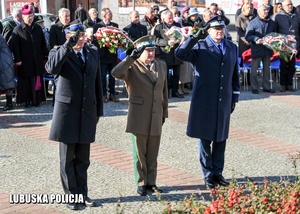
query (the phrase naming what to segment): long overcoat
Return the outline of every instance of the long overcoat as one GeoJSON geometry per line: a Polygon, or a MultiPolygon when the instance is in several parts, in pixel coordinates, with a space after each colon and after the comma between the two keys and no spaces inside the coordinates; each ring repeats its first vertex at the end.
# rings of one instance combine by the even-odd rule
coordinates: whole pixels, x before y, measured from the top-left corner
{"type": "Polygon", "coordinates": [[[45,38],[41,27],[33,22],[31,31],[29,30],[27,25],[23,22],[18,26],[13,29],[12,38],[12,45],[15,63],[22,61],[22,65],[18,67],[18,76],[27,77],[31,77],[45,74],[44,73],[44,66],[43,61],[45,57],[47,52],[45,38]]]}
{"type": "Polygon", "coordinates": [[[194,65],[195,73],[195,77],[189,115],[188,121],[187,132],[187,136],[218,142],[225,141],[228,137],[231,109],[232,102],[238,102],[240,84],[239,86],[238,63],[238,53],[237,46],[228,40],[224,40],[224,44],[225,52],[223,56],[207,35],[206,39],[197,41],[196,39],[192,37],[188,38],[186,42],[180,45],[175,51],[175,55],[182,60],[190,62],[194,65]]]}
{"type": "Polygon", "coordinates": [[[0,35],[0,92],[5,90],[15,88],[14,73],[14,64],[11,51],[10,50],[7,44],[5,39],[0,35]]]}
{"type": "Polygon", "coordinates": [[[155,59],[152,63],[150,70],[139,60],[135,61],[129,57],[127,57],[112,70],[112,75],[116,78],[121,79],[125,81],[129,97],[129,105],[126,132],[137,134],[156,136],[161,135],[163,118],[168,118],[168,100],[167,77],[167,66],[165,62],[155,59]],[[156,78],[152,75],[155,74],[156,78]]]}
{"type": "Polygon", "coordinates": [[[103,115],[103,108],[100,63],[98,54],[96,50],[85,45],[83,49],[85,57],[85,68],[80,62],[74,51],[68,49],[63,46],[51,50],[49,54],[48,61],[45,66],[48,73],[53,74],[58,76],[53,115],[49,139],[52,140],[65,143],[90,143],[95,141],[96,126],[99,117],[103,115]]]}

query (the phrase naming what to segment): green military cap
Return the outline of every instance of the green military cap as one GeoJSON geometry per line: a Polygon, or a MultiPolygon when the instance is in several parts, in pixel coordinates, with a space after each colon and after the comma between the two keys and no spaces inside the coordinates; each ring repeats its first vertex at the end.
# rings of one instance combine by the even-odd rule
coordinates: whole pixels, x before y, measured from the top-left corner
{"type": "Polygon", "coordinates": [[[144,49],[156,48],[155,41],[155,36],[153,35],[146,35],[148,36],[144,36],[136,40],[134,43],[137,49],[139,50],[143,47],[145,46],[146,48],[144,49]]]}

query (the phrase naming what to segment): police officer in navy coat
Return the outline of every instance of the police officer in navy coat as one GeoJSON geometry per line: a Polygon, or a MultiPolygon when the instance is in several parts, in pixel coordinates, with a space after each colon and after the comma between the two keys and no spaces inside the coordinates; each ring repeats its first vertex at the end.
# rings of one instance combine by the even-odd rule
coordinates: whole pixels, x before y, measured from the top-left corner
{"type": "Polygon", "coordinates": [[[200,162],[206,183],[209,188],[214,188],[217,184],[225,186],[229,184],[222,175],[224,164],[224,157],[226,142],[229,130],[230,115],[234,109],[236,101],[238,103],[239,91],[238,62],[238,53],[237,46],[228,40],[224,39],[224,29],[225,25],[223,16],[216,16],[207,22],[206,27],[199,30],[195,36],[191,36],[175,50],[175,56],[182,60],[187,61],[193,64],[195,69],[195,77],[188,122],[187,131],[187,135],[199,139],[199,150],[200,162]],[[209,35],[206,38],[206,29],[209,35]]]}
{"type": "MultiPolygon", "coordinates": [[[[65,30],[67,40],[63,45],[53,48],[49,54],[48,61],[45,66],[48,73],[58,76],[56,96],[49,139],[59,142],[60,164],[60,168],[61,180],[65,194],[83,194],[85,206],[94,206],[95,204],[92,200],[88,198],[87,175],[87,170],[89,166],[90,144],[95,141],[96,127],[99,117],[103,115],[103,110],[101,77],[99,56],[96,47],[85,45],[85,40],[84,27],[80,24],[69,25],[65,30]]],[[[71,203],[66,206],[73,210],[78,209],[78,204],[71,203]]]]}

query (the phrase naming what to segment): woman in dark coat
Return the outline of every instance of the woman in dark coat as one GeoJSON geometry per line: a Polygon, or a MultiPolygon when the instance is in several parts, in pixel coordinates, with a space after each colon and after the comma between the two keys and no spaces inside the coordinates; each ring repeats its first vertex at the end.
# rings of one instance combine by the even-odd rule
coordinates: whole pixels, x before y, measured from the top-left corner
{"type": "Polygon", "coordinates": [[[43,64],[43,60],[46,54],[46,45],[44,35],[41,27],[32,22],[34,18],[33,9],[27,4],[23,6],[22,11],[23,22],[18,26],[14,28],[12,35],[12,43],[13,51],[15,62],[18,67],[18,71],[17,94],[17,103],[21,103],[25,102],[25,107],[30,107],[30,105],[39,106],[40,102],[45,101],[45,96],[43,78],[44,68],[43,64]]]}
{"type": "Polygon", "coordinates": [[[239,56],[241,59],[240,66],[244,65],[243,64],[242,57],[242,53],[250,48],[250,42],[248,42],[245,38],[246,29],[250,21],[254,18],[253,11],[253,4],[251,3],[245,3],[242,8],[242,10],[241,14],[237,17],[235,25],[236,27],[238,39],[239,55],[239,56]]]}

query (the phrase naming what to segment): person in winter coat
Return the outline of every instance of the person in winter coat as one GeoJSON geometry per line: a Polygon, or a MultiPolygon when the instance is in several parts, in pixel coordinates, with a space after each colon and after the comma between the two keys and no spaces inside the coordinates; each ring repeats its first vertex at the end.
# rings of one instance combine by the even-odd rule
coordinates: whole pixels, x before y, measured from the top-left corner
{"type": "MultiPolygon", "coordinates": [[[[275,31],[282,34],[289,35],[293,35],[297,41],[297,45],[298,55],[300,52],[300,16],[295,7],[293,7],[293,4],[291,0],[284,0],[280,3],[282,3],[282,9],[276,14],[272,17],[276,24],[275,31]]],[[[295,70],[296,58],[294,55],[287,63],[284,59],[280,59],[280,86],[281,84],[280,90],[281,92],[285,92],[286,90],[291,91],[296,91],[293,87],[293,77],[295,73],[296,69],[295,70]]]]}
{"type": "MultiPolygon", "coordinates": [[[[59,142],[60,166],[61,181],[65,194],[82,194],[84,199],[85,206],[95,206],[95,202],[88,197],[87,176],[87,171],[90,164],[90,144],[95,141],[96,126],[98,122],[99,117],[103,115],[103,108],[101,79],[100,62],[97,50],[94,46],[85,45],[85,38],[84,27],[80,24],[69,25],[65,30],[67,41],[61,46],[57,46],[51,50],[48,57],[48,61],[45,66],[48,73],[58,76],[55,102],[51,127],[49,137],[50,140],[59,142]]],[[[74,203],[67,203],[68,209],[77,210],[79,205],[74,203]]]]}
{"type": "Polygon", "coordinates": [[[191,62],[195,69],[195,77],[188,120],[187,131],[187,135],[191,137],[198,138],[200,163],[206,184],[209,188],[213,188],[217,185],[227,186],[229,183],[223,176],[225,149],[229,131],[230,116],[235,107],[235,103],[238,102],[240,85],[239,81],[238,60],[238,53],[237,46],[229,40],[224,39],[224,30],[225,24],[222,16],[216,16],[207,22],[207,28],[202,28],[193,36],[191,36],[175,50],[175,56],[184,61],[191,62]],[[208,29],[209,36],[206,36],[205,29],[208,29]]]}
{"type": "MultiPolygon", "coordinates": [[[[4,26],[2,34],[11,52],[13,51],[12,42],[12,33],[14,28],[19,25],[23,21],[22,17],[21,8],[15,8],[12,10],[12,14],[13,20],[8,21],[6,25],[4,26]]],[[[12,97],[13,99],[13,90],[7,90],[6,93],[6,104],[4,108],[2,109],[5,111],[12,110],[13,108],[12,97]]],[[[17,73],[15,70],[15,74],[17,73]]]]}
{"type": "Polygon", "coordinates": [[[259,93],[259,87],[257,74],[257,70],[259,66],[261,61],[263,65],[263,81],[262,86],[264,92],[275,93],[275,90],[271,88],[270,79],[270,58],[273,54],[272,50],[263,45],[263,37],[268,34],[275,31],[275,25],[274,21],[268,18],[268,9],[264,4],[257,9],[258,16],[251,21],[249,23],[247,28],[245,37],[248,42],[251,42],[251,57],[252,59],[251,64],[250,81],[252,89],[252,93],[257,94],[259,93]]]}
{"type": "Polygon", "coordinates": [[[83,7],[82,3],[79,3],[74,15],[74,20],[78,20],[81,24],[82,23],[88,18],[87,15],[87,14],[84,8],[83,7]]]}
{"type": "Polygon", "coordinates": [[[134,41],[148,34],[148,32],[146,26],[140,23],[139,12],[135,10],[134,10],[129,13],[130,23],[131,21],[131,23],[122,29],[126,32],[127,32],[129,38],[133,41],[134,41]]]}
{"type": "Polygon", "coordinates": [[[237,37],[239,50],[239,56],[241,59],[240,65],[242,68],[243,64],[242,57],[243,52],[249,49],[251,44],[251,43],[246,40],[245,36],[247,27],[250,21],[254,18],[253,11],[253,4],[251,3],[245,3],[242,8],[242,12],[237,18],[235,24],[236,29],[237,33],[237,37]]]}
{"type": "Polygon", "coordinates": [[[146,9],[145,15],[144,18],[141,19],[140,24],[144,25],[145,27],[146,25],[147,30],[147,34],[150,35],[151,33],[152,28],[154,27],[156,23],[155,24],[154,16],[155,16],[153,7],[149,6],[146,9]]]}
{"type": "MultiPolygon", "coordinates": [[[[119,99],[115,96],[117,93],[115,90],[115,78],[111,75],[111,71],[113,68],[117,63],[117,53],[110,53],[108,47],[102,47],[99,49],[99,53],[101,64],[101,72],[102,82],[103,102],[105,103],[109,101],[118,102],[119,102],[119,99]],[[107,82],[107,74],[108,76],[108,85],[107,82]],[[109,95],[108,97],[108,93],[109,91],[109,95]]],[[[102,22],[99,22],[93,26],[93,33],[96,33],[99,28],[110,26],[112,27],[119,28],[119,27],[118,23],[112,22],[113,15],[110,9],[108,8],[102,8],[101,13],[102,22]]]]}
{"type": "Polygon", "coordinates": [[[58,12],[59,21],[55,24],[52,25],[50,29],[50,44],[51,50],[54,46],[59,45],[63,45],[66,40],[64,32],[64,30],[63,30],[65,26],[69,25],[70,21],[70,10],[66,8],[60,8],[58,12]]]}
{"type": "Polygon", "coordinates": [[[129,97],[129,105],[126,132],[131,132],[134,136],[134,151],[136,150],[137,154],[134,153],[135,158],[135,168],[138,174],[137,179],[138,187],[137,192],[142,196],[147,195],[147,190],[154,192],[162,192],[162,190],[156,186],[157,164],[157,159],[158,155],[163,123],[168,116],[168,98],[167,75],[167,67],[166,63],[155,58],[155,37],[151,35],[142,37],[135,42],[137,48],[132,51],[131,56],[128,56],[112,70],[112,74],[117,78],[125,81],[129,97]]]}
{"type": "Polygon", "coordinates": [[[165,32],[173,26],[180,27],[180,24],[174,22],[172,12],[169,10],[165,10],[161,15],[162,21],[160,24],[156,25],[154,30],[154,34],[156,38],[156,45],[158,46],[160,55],[160,59],[164,60],[167,64],[168,68],[168,71],[172,69],[172,74],[168,74],[169,88],[171,91],[170,95],[173,97],[182,98],[184,98],[184,96],[179,94],[178,92],[179,84],[180,66],[183,62],[177,58],[174,54],[174,51],[177,46],[178,48],[178,44],[173,44],[174,42],[168,38],[165,34],[165,32]],[[169,51],[167,47],[171,47],[169,51]]]}
{"type": "Polygon", "coordinates": [[[89,28],[93,28],[93,26],[97,23],[102,21],[100,20],[102,19],[98,18],[98,10],[97,12],[96,8],[90,8],[88,12],[89,16],[83,23],[83,25],[85,29],[89,28]]]}
{"type": "MultiPolygon", "coordinates": [[[[10,50],[5,40],[1,34],[0,36],[0,94],[7,94],[7,91],[11,91],[15,88],[14,73],[14,64],[11,51],[10,50]]],[[[10,98],[6,100],[6,104],[3,110],[8,110],[8,107],[11,107],[12,110],[12,95],[10,98]]]]}
{"type": "Polygon", "coordinates": [[[25,107],[27,108],[31,106],[39,106],[42,102],[46,100],[45,96],[43,76],[44,72],[44,66],[43,61],[47,53],[46,46],[45,38],[41,27],[32,21],[34,17],[32,6],[25,4],[22,9],[23,22],[19,25],[14,28],[12,35],[12,46],[13,50],[14,60],[18,68],[18,72],[17,91],[17,96],[16,103],[20,104],[25,102],[25,107]]]}

